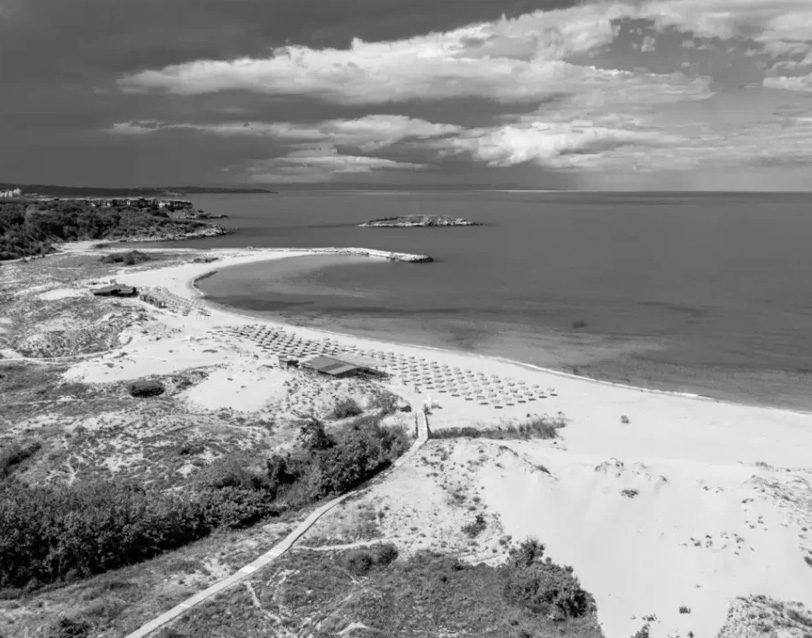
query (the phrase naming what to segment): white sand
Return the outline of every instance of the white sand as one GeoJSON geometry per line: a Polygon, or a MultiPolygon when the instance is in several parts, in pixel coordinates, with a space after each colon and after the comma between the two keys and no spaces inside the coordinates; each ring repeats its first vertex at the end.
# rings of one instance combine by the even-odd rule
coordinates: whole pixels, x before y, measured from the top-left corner
{"type": "Polygon", "coordinates": [[[284,383],[290,376],[282,369],[262,368],[257,370],[255,365],[242,363],[237,365],[231,365],[219,368],[209,374],[207,378],[185,392],[185,398],[198,407],[212,410],[230,408],[239,411],[257,411],[272,402],[282,400],[287,394],[284,383]]]}
{"type": "MultiPolygon", "coordinates": [[[[547,545],[552,559],[571,565],[598,602],[600,620],[608,638],[627,638],[643,624],[643,615],[658,615],[651,629],[653,636],[681,635],[712,636],[722,627],[729,604],[737,595],[764,594],[812,605],[812,570],[803,560],[802,547],[810,548],[811,528],[812,415],[643,390],[594,381],[509,362],[453,352],[386,343],[342,335],[331,335],[340,346],[381,350],[557,390],[553,397],[500,410],[435,393],[429,398],[442,404],[429,421],[434,428],[452,425],[491,424],[520,419],[529,414],[565,414],[569,420],[556,449],[547,442],[516,443],[525,459],[486,465],[479,479],[487,504],[498,513],[505,531],[518,539],[532,535],[547,545]],[[553,476],[531,471],[531,461],[548,466],[553,476]],[[782,480],[797,486],[790,501],[782,480]],[[639,490],[634,499],[620,495],[622,489],[639,490]],[[692,608],[690,614],[679,614],[682,605],[692,608]],[[621,415],[627,415],[631,423],[621,424],[621,415]]],[[[170,372],[197,366],[226,365],[187,395],[190,401],[203,405],[259,406],[273,398],[272,380],[257,376],[257,367],[272,357],[250,342],[208,333],[213,327],[256,324],[259,320],[211,307],[207,316],[194,312],[185,317],[154,309],[154,314],[175,333],[157,342],[141,335],[125,348],[126,356],[111,355],[76,365],[67,376],[92,381],[108,381],[170,372]]],[[[210,264],[189,263],[122,274],[119,282],[139,286],[163,286],[176,295],[195,298],[189,281],[209,271],[232,265],[307,253],[303,251],[253,250],[211,250],[220,259],[210,264]]],[[[284,325],[285,330],[307,339],[322,339],[330,333],[284,325]]],[[[427,397],[394,382],[392,387],[404,395],[427,397]]],[[[390,481],[409,474],[395,473],[390,481]]]]}
{"type": "Polygon", "coordinates": [[[66,287],[58,287],[60,288],[55,288],[42,293],[37,296],[37,299],[51,301],[79,297],[88,295],[87,291],[79,289],[66,287]]]}

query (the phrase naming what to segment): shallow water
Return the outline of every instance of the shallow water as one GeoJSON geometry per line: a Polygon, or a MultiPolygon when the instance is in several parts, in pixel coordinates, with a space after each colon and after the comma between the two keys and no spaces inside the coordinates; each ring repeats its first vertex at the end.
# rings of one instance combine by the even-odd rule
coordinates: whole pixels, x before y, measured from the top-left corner
{"type": "Polygon", "coordinates": [[[210,212],[224,212],[241,231],[228,237],[183,243],[187,246],[358,246],[430,254],[438,261],[432,264],[390,263],[356,258],[314,257],[225,269],[199,284],[212,301],[292,321],[341,331],[509,357],[524,361],[637,384],[812,410],[812,284],[812,197],[805,194],[646,194],[455,192],[431,193],[320,192],[257,196],[221,196],[196,199],[196,205],[210,212]],[[375,217],[414,213],[459,215],[485,223],[485,227],[437,229],[360,229],[354,225],[375,217]]]}

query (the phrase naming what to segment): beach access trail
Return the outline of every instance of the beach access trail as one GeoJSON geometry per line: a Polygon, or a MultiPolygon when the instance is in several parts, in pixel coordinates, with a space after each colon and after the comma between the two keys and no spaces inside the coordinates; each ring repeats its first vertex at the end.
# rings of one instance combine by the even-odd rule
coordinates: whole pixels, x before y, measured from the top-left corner
{"type": "MultiPolygon", "coordinates": [[[[178,618],[187,611],[237,584],[268,565],[291,549],[296,542],[326,514],[359,491],[366,488],[368,484],[363,484],[355,490],[348,492],[321,505],[284,538],[269,550],[231,575],[217,582],[143,625],[135,631],[128,634],[126,638],[144,638],[178,618]]],[[[422,409],[414,409],[417,429],[417,437],[410,448],[389,468],[372,480],[380,480],[398,469],[426,443],[429,433],[427,419],[422,409]]]]}

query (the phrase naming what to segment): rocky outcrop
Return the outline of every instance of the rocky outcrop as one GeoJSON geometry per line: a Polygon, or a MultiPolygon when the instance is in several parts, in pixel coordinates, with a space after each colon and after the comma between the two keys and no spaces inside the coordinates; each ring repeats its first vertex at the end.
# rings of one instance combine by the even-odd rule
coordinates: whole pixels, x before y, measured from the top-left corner
{"type": "MultiPolygon", "coordinates": [[[[231,234],[235,230],[225,228],[219,225],[212,224],[186,231],[170,232],[165,233],[159,232],[135,236],[117,238],[115,241],[123,243],[134,243],[153,242],[176,241],[191,239],[196,239],[207,238],[231,234]]],[[[100,244],[101,247],[106,244],[100,244]]]]}
{"type": "Polygon", "coordinates": [[[359,227],[366,228],[403,228],[426,227],[446,227],[469,226],[479,226],[479,223],[461,218],[456,218],[448,216],[428,215],[411,215],[404,216],[376,219],[359,225],[359,227]]]}

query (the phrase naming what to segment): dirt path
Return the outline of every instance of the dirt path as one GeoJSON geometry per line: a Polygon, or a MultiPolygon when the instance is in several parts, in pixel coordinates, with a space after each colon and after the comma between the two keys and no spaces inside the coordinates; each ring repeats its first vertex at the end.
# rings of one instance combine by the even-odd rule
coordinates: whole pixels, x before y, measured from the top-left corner
{"type": "MultiPolygon", "coordinates": [[[[143,625],[135,631],[129,634],[126,638],[144,638],[181,616],[185,612],[249,577],[255,572],[266,566],[289,550],[318,520],[342,502],[354,494],[355,490],[331,500],[315,510],[286,537],[267,552],[243,567],[233,574],[201,591],[164,613],[143,625]]],[[[395,471],[417,452],[428,439],[428,422],[422,410],[415,410],[418,436],[409,450],[397,460],[385,474],[395,471]]],[[[365,489],[362,485],[359,489],[365,489]]]]}

